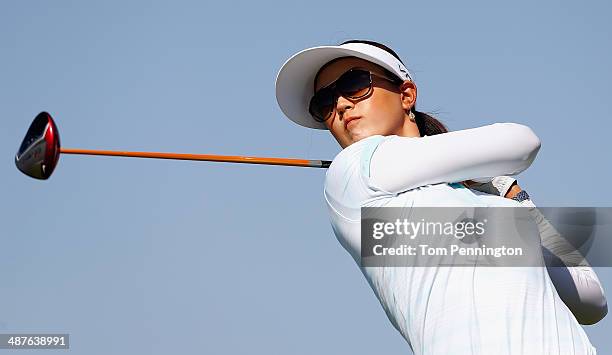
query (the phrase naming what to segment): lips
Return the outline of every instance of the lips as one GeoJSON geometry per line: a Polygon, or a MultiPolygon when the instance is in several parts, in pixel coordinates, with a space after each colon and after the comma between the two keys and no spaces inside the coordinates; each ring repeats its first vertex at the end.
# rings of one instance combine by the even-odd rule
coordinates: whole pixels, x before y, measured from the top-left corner
{"type": "Polygon", "coordinates": [[[344,124],[345,128],[347,128],[349,123],[350,122],[354,120],[360,119],[362,117],[358,116],[354,116],[350,117],[345,117],[344,120],[344,124]]]}

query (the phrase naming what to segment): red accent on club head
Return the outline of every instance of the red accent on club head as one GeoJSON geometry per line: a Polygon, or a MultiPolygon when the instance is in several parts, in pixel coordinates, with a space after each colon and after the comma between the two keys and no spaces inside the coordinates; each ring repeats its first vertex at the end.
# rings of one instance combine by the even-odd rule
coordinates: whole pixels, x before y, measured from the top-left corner
{"type": "Polygon", "coordinates": [[[47,128],[45,133],[46,147],[47,147],[45,156],[44,161],[45,170],[44,171],[45,179],[51,176],[56,166],[59,159],[60,153],[60,141],[59,132],[55,123],[50,114],[46,112],[42,112],[41,114],[46,114],[48,119],[48,123],[47,128]]]}

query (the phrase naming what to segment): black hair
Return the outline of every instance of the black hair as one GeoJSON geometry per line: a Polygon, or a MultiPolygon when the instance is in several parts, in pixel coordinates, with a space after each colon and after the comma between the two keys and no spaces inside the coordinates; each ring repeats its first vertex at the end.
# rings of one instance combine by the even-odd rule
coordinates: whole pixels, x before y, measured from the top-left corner
{"type": "MultiPolygon", "coordinates": [[[[441,123],[438,119],[429,114],[422,112],[416,110],[416,102],[412,109],[415,116],[415,120],[421,136],[425,135],[429,136],[449,132],[445,125],[441,123]]],[[[349,40],[341,43],[340,45],[352,43],[361,43],[374,46],[384,50],[393,56],[403,64],[404,64],[398,54],[390,48],[383,44],[368,40],[349,40]]],[[[398,76],[385,69],[387,74],[397,77],[398,76]]]]}

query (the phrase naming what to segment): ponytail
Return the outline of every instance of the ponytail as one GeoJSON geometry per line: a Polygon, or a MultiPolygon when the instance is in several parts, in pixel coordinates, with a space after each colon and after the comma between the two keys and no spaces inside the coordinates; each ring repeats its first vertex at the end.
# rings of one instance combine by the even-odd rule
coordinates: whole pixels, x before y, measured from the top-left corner
{"type": "Polygon", "coordinates": [[[440,134],[448,132],[448,129],[437,119],[430,115],[426,113],[414,110],[415,120],[420,133],[421,137],[426,135],[429,136],[440,134]]]}

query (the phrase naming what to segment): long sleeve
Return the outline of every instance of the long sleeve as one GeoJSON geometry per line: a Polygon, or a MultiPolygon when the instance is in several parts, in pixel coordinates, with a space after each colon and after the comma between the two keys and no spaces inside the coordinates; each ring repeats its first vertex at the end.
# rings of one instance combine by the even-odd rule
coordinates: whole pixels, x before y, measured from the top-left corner
{"type": "Polygon", "coordinates": [[[457,182],[473,178],[491,177],[501,175],[515,175],[526,169],[533,161],[540,147],[540,140],[528,126],[512,123],[497,123],[492,125],[476,128],[450,132],[444,134],[414,138],[397,136],[380,143],[373,154],[370,164],[370,180],[373,186],[388,192],[397,193],[429,184],[457,182]]]}
{"type": "Polygon", "coordinates": [[[603,288],[595,272],[583,255],[567,241],[558,232],[529,199],[520,203],[530,209],[530,213],[538,227],[542,241],[543,253],[548,273],[560,297],[572,312],[580,324],[586,325],[595,324],[606,316],[608,310],[607,303],[603,288]]]}
{"type": "MultiPolygon", "coordinates": [[[[577,250],[564,238],[558,232],[539,210],[530,199],[520,202],[521,206],[529,208],[530,214],[538,228],[542,244],[542,251],[548,273],[560,297],[581,324],[595,324],[606,316],[608,310],[607,303],[603,288],[595,272],[581,253],[577,250]]],[[[499,176],[492,179],[483,179],[481,184],[474,184],[469,187],[482,192],[503,197],[516,180],[506,176],[499,176]]]]}

